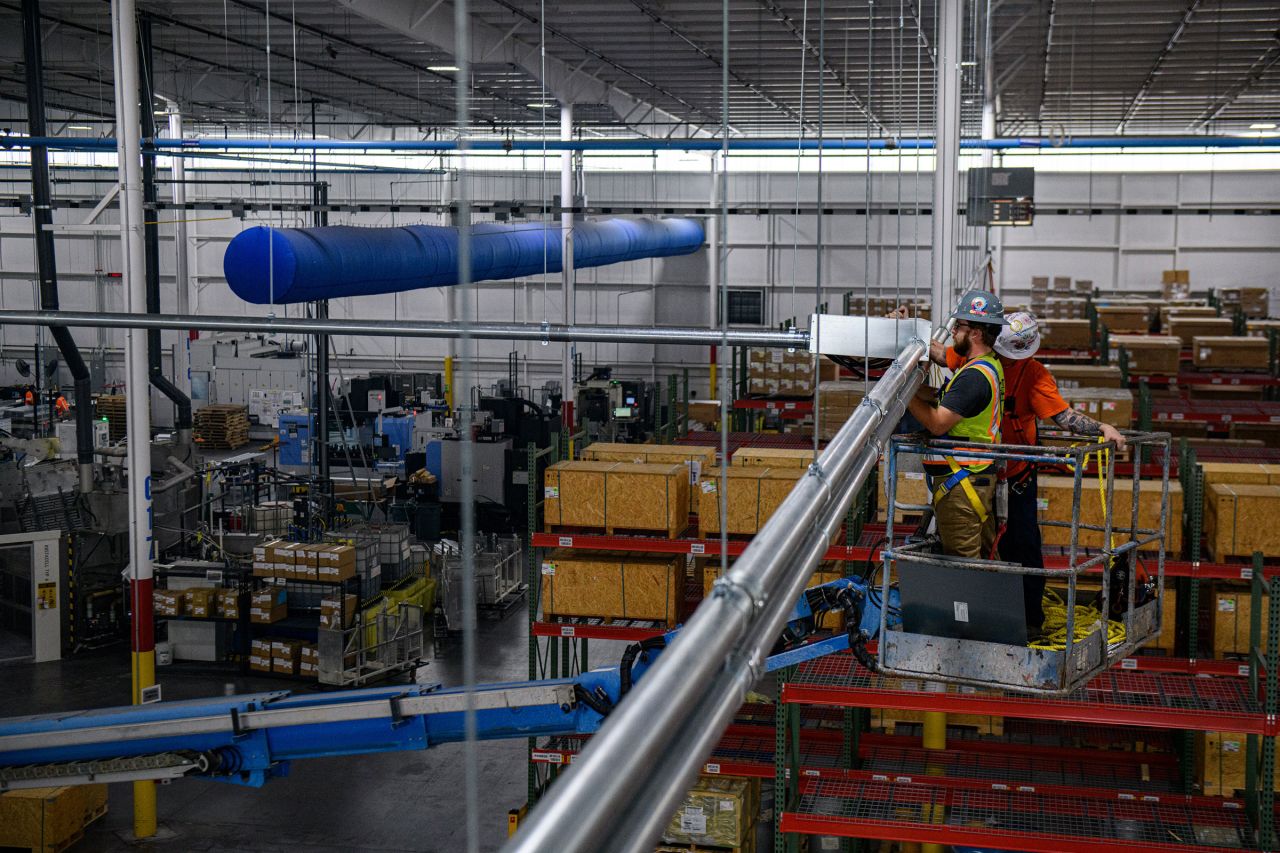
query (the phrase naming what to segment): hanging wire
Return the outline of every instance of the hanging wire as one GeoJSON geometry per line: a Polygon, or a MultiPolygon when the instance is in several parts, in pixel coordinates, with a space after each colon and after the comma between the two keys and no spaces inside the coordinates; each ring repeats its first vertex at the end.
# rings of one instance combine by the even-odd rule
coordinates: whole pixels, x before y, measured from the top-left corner
{"type": "MultiPolygon", "coordinates": [[[[870,339],[870,320],[871,240],[870,230],[872,201],[871,172],[872,99],[874,67],[872,57],[874,46],[874,0],[867,0],[867,52],[866,56],[867,80],[866,101],[864,106],[866,147],[863,152],[864,162],[864,278],[864,342],[870,339]]],[[[871,362],[868,349],[864,354],[863,378],[864,394],[870,394],[871,378],[871,362]]]]}
{"type": "Polygon", "coordinates": [[[730,19],[729,0],[722,0],[721,20],[722,28],[721,130],[720,211],[717,231],[719,244],[718,283],[721,344],[717,348],[718,378],[720,405],[720,440],[721,444],[719,480],[720,562],[722,578],[728,571],[728,471],[730,462],[728,434],[729,430],[730,392],[724,360],[728,347],[727,337],[728,323],[727,254],[729,95],[730,36],[729,23],[730,19]]]}
{"type": "Polygon", "coordinates": [[[802,7],[802,18],[800,40],[800,75],[799,106],[797,117],[798,130],[797,134],[796,159],[794,195],[797,201],[797,210],[792,217],[793,244],[792,249],[791,282],[792,290],[790,307],[794,312],[797,301],[797,284],[799,233],[799,224],[798,204],[801,192],[801,176],[803,157],[803,142],[805,138],[805,104],[806,84],[808,0],[804,0],[802,7]]]}
{"type": "MultiPolygon", "coordinates": [[[[818,57],[818,135],[816,200],[815,291],[814,316],[822,314],[823,276],[823,207],[824,164],[822,143],[825,137],[825,0],[819,0],[818,57]]],[[[813,414],[814,418],[813,447],[815,461],[819,455],[821,428],[821,381],[815,381],[814,386],[813,414]]],[[[814,355],[813,363],[815,379],[820,379],[820,355],[814,355]]],[[[820,333],[816,327],[811,332],[816,336],[820,333]]],[[[815,340],[813,349],[819,349],[815,340]]],[[[797,197],[797,209],[800,202],[797,197]]]]}

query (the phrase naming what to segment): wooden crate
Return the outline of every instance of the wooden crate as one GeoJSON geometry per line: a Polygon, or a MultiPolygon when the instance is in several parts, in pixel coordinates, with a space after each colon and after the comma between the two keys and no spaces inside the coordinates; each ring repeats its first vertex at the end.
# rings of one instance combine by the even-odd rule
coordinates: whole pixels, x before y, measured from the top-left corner
{"type": "Polygon", "coordinates": [[[1133,392],[1124,388],[1102,388],[1078,387],[1060,389],[1061,396],[1073,409],[1082,412],[1095,420],[1124,429],[1132,427],[1134,407],[1133,392]]]}
{"type": "Polygon", "coordinates": [[[1118,366],[1083,365],[1067,364],[1046,365],[1057,383],[1060,389],[1087,387],[1100,388],[1123,388],[1122,375],[1118,366]]]}
{"type": "MultiPolygon", "coordinates": [[[[919,471],[906,471],[898,470],[895,493],[895,499],[898,504],[925,505],[932,503],[924,473],[919,471]]],[[[881,521],[888,520],[887,466],[881,464],[877,478],[878,487],[877,519],[881,521]]],[[[919,517],[920,513],[898,509],[895,513],[895,523],[902,523],[909,514],[912,518],[919,517]]],[[[899,463],[905,461],[906,457],[899,457],[899,463]]]]}
{"type": "Polygon", "coordinates": [[[195,440],[208,448],[225,449],[235,449],[248,443],[249,424],[246,406],[227,404],[209,404],[196,411],[193,418],[194,434],[195,440]]]}
{"type": "Polygon", "coordinates": [[[1232,336],[1234,321],[1230,318],[1225,318],[1213,316],[1187,316],[1180,313],[1175,315],[1171,315],[1168,321],[1162,328],[1164,333],[1179,338],[1184,346],[1192,346],[1194,336],[1232,336]]]}
{"type": "Polygon", "coordinates": [[[1041,319],[1039,325],[1043,348],[1054,350],[1088,350],[1093,348],[1094,343],[1090,321],[1086,319],[1056,318],[1054,319],[1041,319]]]}
{"type": "Polygon", "coordinates": [[[1177,600],[1176,589],[1167,586],[1162,597],[1163,602],[1161,628],[1157,638],[1148,644],[1146,648],[1161,650],[1171,655],[1175,651],[1176,629],[1176,604],[1177,600]]]}
{"type": "Polygon", "coordinates": [[[1280,554],[1280,526],[1274,522],[1280,515],[1280,485],[1216,483],[1205,490],[1205,537],[1212,556],[1217,560],[1230,556],[1251,556],[1255,550],[1268,555],[1280,554]]]}
{"type": "Polygon", "coordinates": [[[768,468],[798,468],[807,469],[814,461],[814,452],[810,450],[791,448],[744,448],[739,449],[733,454],[731,462],[733,466],[768,468]]]}
{"type": "Polygon", "coordinates": [[[0,796],[0,847],[15,847],[55,853],[65,850],[82,838],[84,829],[107,812],[107,786],[103,784],[68,787],[34,788],[11,791],[0,796]]]}
{"type": "MultiPolygon", "coordinates": [[[[730,535],[754,534],[764,525],[791,491],[795,484],[805,473],[805,468],[759,468],[730,466],[727,470],[728,489],[726,529],[730,535]]],[[[721,529],[719,492],[720,480],[720,468],[705,472],[699,486],[699,533],[703,537],[718,535],[721,529]]]]}
{"type": "Polygon", "coordinates": [[[1204,477],[1204,484],[1207,492],[1214,484],[1253,485],[1280,485],[1280,465],[1259,463],[1239,463],[1205,462],[1200,464],[1204,477]]]}
{"type": "Polygon", "coordinates": [[[1196,336],[1192,342],[1192,356],[1196,368],[1264,371],[1270,368],[1270,345],[1268,340],[1261,338],[1226,336],[1196,336]]]}
{"type": "Polygon", "coordinates": [[[562,616],[654,620],[673,625],[680,621],[685,582],[685,559],[681,556],[656,556],[568,550],[560,549],[548,554],[541,566],[543,611],[546,616],[562,616]]]}
{"type": "MultiPolygon", "coordinates": [[[[1040,476],[1038,482],[1039,489],[1038,504],[1040,519],[1070,522],[1072,510],[1073,477],[1040,476]]],[[[1179,483],[1170,481],[1168,523],[1165,532],[1166,554],[1179,554],[1182,546],[1182,526],[1181,521],[1183,494],[1179,483]]],[[[1159,481],[1143,480],[1140,489],[1139,526],[1145,529],[1155,529],[1159,520],[1161,489],[1159,481]]],[[[1103,513],[1096,476],[1086,476],[1082,484],[1080,521],[1086,523],[1102,525],[1103,513]]],[[[1113,523],[1128,526],[1133,484],[1129,479],[1117,477],[1114,482],[1113,523]]],[[[1047,546],[1065,546],[1070,544],[1070,528],[1042,525],[1042,541],[1047,546]]],[[[1085,547],[1100,547],[1103,535],[1101,531],[1081,530],[1078,542],[1085,547]]],[[[1154,543],[1145,547],[1155,551],[1154,543]]]]}
{"type": "MultiPolygon", "coordinates": [[[[1246,790],[1246,780],[1245,775],[1247,736],[1241,733],[1219,733],[1197,732],[1194,748],[1196,779],[1204,796],[1243,796],[1246,790]]],[[[1280,766],[1273,778],[1273,788],[1280,779],[1280,766]]]]}
{"type": "Polygon", "coordinates": [[[1109,337],[1110,357],[1112,361],[1118,363],[1119,351],[1122,347],[1127,353],[1130,374],[1151,374],[1178,375],[1182,343],[1177,337],[1156,335],[1118,335],[1114,334],[1109,337]]]}
{"type": "Polygon", "coordinates": [[[1144,305],[1107,305],[1097,307],[1098,320],[1100,325],[1106,326],[1113,335],[1119,333],[1144,333],[1149,330],[1150,312],[1148,307],[1144,305]]]}
{"type": "Polygon", "coordinates": [[[697,514],[696,488],[702,471],[716,465],[716,448],[710,447],[672,445],[597,443],[587,447],[582,456],[583,460],[594,461],[623,462],[653,464],[682,464],[688,468],[689,482],[689,513],[697,514]]]}
{"type": "MultiPolygon", "coordinates": [[[[1213,613],[1213,655],[1219,659],[1239,657],[1247,658],[1249,654],[1252,601],[1251,593],[1247,591],[1220,589],[1214,592],[1213,613]]],[[[1260,645],[1265,646],[1269,632],[1267,619],[1264,611],[1260,624],[1260,645]]],[[[1269,606],[1269,596],[1263,595],[1262,600],[1264,609],[1269,606]]]]}
{"type": "Polygon", "coordinates": [[[559,527],[585,527],[602,529],[611,534],[621,531],[662,532],[675,539],[688,526],[689,490],[689,474],[686,465],[581,461],[566,461],[547,467],[544,480],[544,520],[548,529],[559,527]]]}

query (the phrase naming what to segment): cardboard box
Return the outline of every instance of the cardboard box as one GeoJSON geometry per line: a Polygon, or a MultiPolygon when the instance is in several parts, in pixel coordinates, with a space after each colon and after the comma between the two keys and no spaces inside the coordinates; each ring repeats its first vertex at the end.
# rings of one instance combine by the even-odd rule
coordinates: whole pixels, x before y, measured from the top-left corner
{"type": "Polygon", "coordinates": [[[1177,375],[1179,371],[1182,343],[1177,337],[1159,335],[1111,335],[1109,339],[1111,363],[1119,364],[1119,352],[1122,347],[1127,353],[1130,374],[1148,374],[1177,375]]]}
{"type": "Polygon", "coordinates": [[[254,671],[271,673],[272,669],[272,643],[271,639],[255,638],[251,643],[249,662],[250,669],[254,671]]]}
{"type": "Polygon", "coordinates": [[[271,624],[282,620],[288,616],[287,594],[283,587],[269,586],[252,593],[250,599],[250,621],[259,624],[271,624]]]}
{"type": "Polygon", "coordinates": [[[217,615],[216,606],[215,590],[211,588],[191,588],[183,591],[186,601],[186,610],[189,616],[196,618],[208,619],[217,615]]]}
{"type": "Polygon", "coordinates": [[[220,588],[215,591],[215,604],[217,616],[228,619],[240,619],[240,594],[237,589],[225,588],[220,588]]]}
{"type": "Polygon", "coordinates": [[[284,540],[277,538],[270,538],[254,546],[253,551],[253,561],[256,563],[274,562],[274,550],[279,544],[284,544],[284,540]]]}
{"type": "Polygon", "coordinates": [[[315,644],[304,643],[301,647],[301,651],[298,670],[298,674],[303,677],[314,678],[318,677],[319,671],[319,660],[318,649],[315,644]]]}
{"type": "MultiPolygon", "coordinates": [[[[1213,599],[1213,651],[1215,658],[1221,659],[1231,657],[1245,658],[1249,657],[1252,605],[1251,592],[1236,590],[1216,590],[1213,599]]],[[[1260,622],[1260,645],[1265,646],[1269,632],[1266,610],[1269,605],[1269,597],[1264,594],[1262,598],[1264,612],[1260,622]]]]}
{"type": "Polygon", "coordinates": [[[162,589],[155,589],[153,593],[153,608],[155,616],[162,616],[175,617],[184,615],[185,598],[181,591],[162,589]]]}
{"type": "Polygon", "coordinates": [[[1199,368],[1249,370],[1268,370],[1270,365],[1270,342],[1261,338],[1228,336],[1196,336],[1192,342],[1192,353],[1195,366],[1199,368]]]}
{"type": "Polygon", "coordinates": [[[358,610],[358,597],[354,594],[345,594],[340,597],[335,596],[323,598],[320,604],[320,627],[329,629],[348,628],[354,623],[358,610]]]}
{"type": "Polygon", "coordinates": [[[1150,322],[1150,316],[1149,307],[1142,305],[1121,305],[1111,304],[1097,307],[1098,321],[1100,326],[1105,326],[1112,335],[1130,333],[1145,333],[1149,330],[1150,322]]]}
{"type": "Polygon", "coordinates": [[[1060,388],[1060,393],[1064,400],[1074,409],[1081,412],[1098,421],[1126,429],[1132,425],[1134,406],[1133,395],[1130,390],[1121,388],[1060,388]]]}
{"type": "Polygon", "coordinates": [[[864,383],[846,380],[821,383],[818,394],[819,416],[819,434],[822,439],[831,439],[851,416],[861,403],[864,396],[864,383]]]}
{"type": "Polygon", "coordinates": [[[1175,283],[1182,284],[1189,284],[1189,270],[1182,269],[1180,270],[1177,269],[1173,270],[1166,270],[1162,271],[1162,284],[1171,284],[1175,283]]]}
{"type": "MultiPolygon", "coordinates": [[[[1043,313],[1040,319],[1087,319],[1087,307],[1089,300],[1081,297],[1055,295],[1048,298],[1045,303],[1043,313]]],[[[1056,293],[1066,293],[1066,290],[1061,290],[1056,293]]]]}
{"type": "Polygon", "coordinates": [[[333,544],[317,547],[315,551],[317,563],[317,580],[321,582],[339,582],[355,576],[357,567],[356,552],[354,546],[342,544],[333,544]]]}
{"type": "Polygon", "coordinates": [[[274,674],[289,675],[298,675],[298,666],[301,655],[302,640],[273,640],[272,645],[272,670],[274,674]]]}
{"type": "Polygon", "coordinates": [[[1094,342],[1090,321],[1082,318],[1053,318],[1040,320],[1039,325],[1043,349],[1051,350],[1089,350],[1093,348],[1094,342]]]}
{"type": "Polygon", "coordinates": [[[1118,366],[1108,365],[1048,364],[1046,366],[1054,378],[1060,390],[1085,387],[1092,388],[1122,388],[1122,375],[1118,366]]]}
{"type": "Polygon", "coordinates": [[[1254,551],[1261,551],[1266,555],[1280,554],[1280,525],[1275,522],[1280,516],[1280,485],[1216,483],[1205,490],[1205,538],[1214,559],[1222,559],[1229,556],[1251,556],[1254,551]]]}
{"type": "Polygon", "coordinates": [[[1232,336],[1233,322],[1230,318],[1210,317],[1190,317],[1176,314],[1170,316],[1169,321],[1162,326],[1163,333],[1179,338],[1184,346],[1191,346],[1195,337],[1218,336],[1232,336]]]}
{"type": "MultiPolygon", "coordinates": [[[[1072,477],[1042,476],[1038,478],[1039,492],[1037,500],[1043,543],[1047,546],[1066,546],[1070,544],[1070,528],[1042,524],[1049,520],[1069,523],[1071,519],[1074,481],[1072,477]]],[[[1169,508],[1165,533],[1166,554],[1175,555],[1181,553],[1183,492],[1179,483],[1173,480],[1169,485],[1169,508]]],[[[1144,529],[1156,529],[1160,518],[1161,486],[1159,481],[1142,480],[1139,492],[1139,526],[1144,529]]],[[[1104,521],[1103,509],[1095,477],[1087,477],[1081,487],[1080,522],[1101,526],[1104,521]]],[[[1112,526],[1128,526],[1132,494],[1132,481],[1118,476],[1114,482],[1112,526]]],[[[1099,548],[1103,539],[1102,531],[1081,530],[1078,543],[1085,547],[1099,548]]],[[[1153,542],[1145,549],[1156,550],[1153,542]]],[[[1117,533],[1118,542],[1125,538],[1117,533]]]]}
{"type": "Polygon", "coordinates": [[[703,775],[692,788],[663,833],[662,840],[667,843],[743,849],[753,845],[752,835],[760,805],[760,779],[703,775]]]}
{"type": "Polygon", "coordinates": [[[1222,306],[1224,314],[1232,314],[1238,306],[1248,319],[1262,319],[1268,317],[1270,290],[1264,287],[1217,288],[1217,297],[1222,306]]]}
{"type": "Polygon", "coordinates": [[[543,610],[545,615],[654,620],[674,625],[681,621],[685,581],[685,559],[681,556],[656,556],[558,549],[550,553],[541,564],[543,610]]]}
{"type": "Polygon", "coordinates": [[[689,520],[690,491],[689,472],[685,465],[578,461],[564,461],[548,467],[544,479],[544,519],[547,526],[603,528],[611,534],[618,530],[660,531],[673,539],[687,528],[689,520]]]}
{"type": "MultiPolygon", "coordinates": [[[[1246,790],[1246,763],[1247,735],[1240,733],[1203,733],[1196,733],[1194,748],[1196,779],[1204,796],[1242,797],[1246,790]]],[[[1280,763],[1278,763],[1273,779],[1273,788],[1280,780],[1280,763]]]]}
{"type": "Polygon", "coordinates": [[[1162,292],[1165,299],[1188,298],[1190,291],[1189,270],[1164,270],[1162,274],[1162,292]]]}
{"type": "MultiPolygon", "coordinates": [[[[802,468],[757,468],[742,466],[727,468],[727,533],[734,535],[754,534],[766,523],[805,472],[802,468]]],[[[719,492],[720,488],[720,468],[705,472],[699,486],[699,530],[702,537],[718,535],[721,529],[719,492]]]]}

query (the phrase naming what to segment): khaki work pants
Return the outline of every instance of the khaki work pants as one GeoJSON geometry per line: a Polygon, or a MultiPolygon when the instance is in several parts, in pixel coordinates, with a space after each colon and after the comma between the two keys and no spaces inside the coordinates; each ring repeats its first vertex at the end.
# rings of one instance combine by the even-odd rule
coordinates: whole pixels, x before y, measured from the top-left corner
{"type": "Polygon", "coordinates": [[[996,473],[990,469],[982,474],[972,475],[968,478],[987,516],[986,523],[982,522],[963,484],[958,484],[939,499],[935,492],[947,477],[929,477],[930,492],[935,495],[932,502],[944,554],[968,558],[989,559],[996,535],[996,520],[993,507],[996,482],[996,473]]]}

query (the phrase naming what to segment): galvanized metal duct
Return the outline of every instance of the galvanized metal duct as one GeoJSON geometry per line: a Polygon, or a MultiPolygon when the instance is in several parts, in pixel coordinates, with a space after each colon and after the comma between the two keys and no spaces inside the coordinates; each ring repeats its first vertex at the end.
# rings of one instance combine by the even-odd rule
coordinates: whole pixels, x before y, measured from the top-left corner
{"type": "Polygon", "coordinates": [[[747,548],[633,692],[627,696],[533,814],[529,823],[505,848],[510,853],[651,849],[659,830],[754,681],[762,675],[765,657],[856,493],[873,468],[880,449],[924,375],[919,365],[927,353],[927,342],[917,340],[910,343],[747,548]]]}

